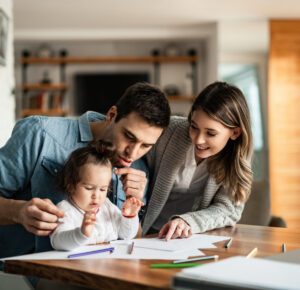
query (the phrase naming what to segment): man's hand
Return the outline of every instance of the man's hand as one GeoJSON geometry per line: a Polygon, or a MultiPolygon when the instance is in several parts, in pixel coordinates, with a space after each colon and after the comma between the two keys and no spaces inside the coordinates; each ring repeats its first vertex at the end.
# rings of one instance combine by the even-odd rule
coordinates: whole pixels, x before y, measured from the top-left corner
{"type": "Polygon", "coordinates": [[[163,226],[158,235],[159,238],[163,238],[165,235],[165,240],[167,241],[171,239],[182,238],[187,238],[191,236],[192,234],[191,228],[183,219],[179,218],[174,218],[176,219],[171,220],[163,226]]]}
{"type": "Polygon", "coordinates": [[[123,185],[123,189],[127,197],[128,196],[132,196],[140,200],[142,200],[144,195],[145,188],[147,183],[147,180],[145,172],[143,171],[132,168],[117,168],[119,169],[115,170],[115,174],[120,175],[121,175],[120,180],[122,181],[123,185]]]}
{"type": "Polygon", "coordinates": [[[81,228],[81,232],[87,237],[91,237],[92,234],[94,229],[94,225],[96,221],[96,215],[94,210],[90,210],[84,214],[84,217],[81,228]]]}
{"type": "Polygon", "coordinates": [[[46,236],[52,233],[52,232],[57,226],[58,219],[64,217],[64,212],[58,208],[53,204],[51,200],[47,199],[34,198],[24,203],[19,212],[18,218],[18,222],[24,226],[26,230],[39,236],[46,236]]]}

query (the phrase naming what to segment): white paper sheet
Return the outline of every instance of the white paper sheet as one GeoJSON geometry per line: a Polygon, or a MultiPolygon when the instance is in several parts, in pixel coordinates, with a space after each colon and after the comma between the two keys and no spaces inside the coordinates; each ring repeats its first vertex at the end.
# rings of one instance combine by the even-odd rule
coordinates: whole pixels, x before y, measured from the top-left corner
{"type": "MultiPolygon", "coordinates": [[[[75,249],[77,250],[71,251],[51,251],[36,253],[24,255],[5,258],[2,259],[3,261],[8,260],[49,260],[64,259],[68,259],[68,256],[71,254],[97,250],[107,248],[112,246],[110,245],[96,245],[94,246],[86,246],[75,249]]],[[[99,258],[99,255],[105,256],[105,255],[109,254],[109,252],[105,252],[103,253],[95,254],[87,256],[79,257],[77,257],[81,259],[86,258],[90,259],[99,258]]]]}
{"type": "Polygon", "coordinates": [[[201,281],[209,281],[213,283],[219,283],[223,285],[230,285],[242,288],[243,287],[249,287],[257,289],[300,289],[300,265],[282,262],[272,261],[259,258],[253,258],[249,259],[238,256],[222,260],[218,262],[206,264],[205,266],[185,269],[176,276],[186,278],[191,278],[199,281],[199,288],[201,285],[201,281]]]}
{"type": "Polygon", "coordinates": [[[196,256],[200,256],[204,254],[196,249],[192,249],[184,251],[174,252],[140,248],[134,248],[132,254],[129,254],[129,249],[132,244],[126,244],[121,244],[101,246],[88,246],[79,248],[74,251],[51,251],[32,254],[24,255],[1,259],[4,260],[53,260],[68,259],[68,255],[72,254],[79,253],[101,249],[111,247],[113,246],[115,249],[113,253],[106,252],[89,255],[86,256],[76,257],[76,259],[104,259],[108,258],[113,259],[159,259],[164,260],[185,259],[189,257],[196,256]]]}
{"type": "Polygon", "coordinates": [[[131,244],[126,245],[122,244],[124,245],[118,245],[116,246],[116,250],[112,255],[112,256],[106,258],[130,259],[160,259],[164,260],[185,259],[192,256],[199,256],[204,255],[202,252],[197,249],[192,249],[184,251],[177,252],[163,251],[144,248],[138,248],[134,246],[134,250],[133,250],[132,254],[128,254],[131,244]]]}
{"type": "Polygon", "coordinates": [[[191,237],[186,239],[179,239],[171,240],[167,242],[164,240],[156,238],[150,239],[137,239],[126,241],[122,240],[112,241],[110,245],[101,245],[80,247],[73,251],[51,251],[18,256],[1,259],[4,260],[9,260],[13,259],[22,260],[45,260],[64,259],[68,259],[68,255],[101,249],[110,247],[114,247],[115,249],[113,253],[106,252],[89,255],[78,257],[75,259],[102,259],[106,258],[125,259],[160,259],[165,260],[186,259],[190,257],[200,256],[205,255],[198,248],[216,248],[212,243],[228,239],[228,237],[204,235],[205,234],[196,234],[191,237]],[[132,241],[134,241],[134,249],[132,254],[128,254],[132,241]]]}
{"type": "Polygon", "coordinates": [[[167,251],[180,251],[193,248],[196,249],[215,248],[217,247],[212,244],[224,240],[229,239],[229,237],[220,236],[216,236],[201,234],[193,234],[190,238],[180,239],[172,239],[167,242],[163,239],[154,238],[148,239],[135,239],[135,247],[154,249],[157,249],[167,251]]]}

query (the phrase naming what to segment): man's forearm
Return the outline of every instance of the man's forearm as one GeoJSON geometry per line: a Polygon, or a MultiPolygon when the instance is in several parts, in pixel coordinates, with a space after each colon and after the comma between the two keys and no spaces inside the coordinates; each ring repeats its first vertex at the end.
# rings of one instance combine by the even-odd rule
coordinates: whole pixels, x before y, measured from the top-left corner
{"type": "Polygon", "coordinates": [[[0,197],[0,226],[3,225],[10,225],[20,223],[19,219],[19,215],[21,208],[24,204],[27,201],[16,200],[0,197]]]}

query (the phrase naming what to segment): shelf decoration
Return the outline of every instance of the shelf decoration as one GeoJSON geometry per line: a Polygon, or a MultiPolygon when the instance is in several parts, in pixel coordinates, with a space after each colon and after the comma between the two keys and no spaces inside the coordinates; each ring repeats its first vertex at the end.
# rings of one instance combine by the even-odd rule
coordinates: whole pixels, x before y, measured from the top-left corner
{"type": "Polygon", "coordinates": [[[23,117],[31,115],[36,115],[63,116],[69,113],[63,109],[63,103],[65,92],[68,88],[66,78],[66,74],[65,69],[67,65],[76,64],[88,64],[121,63],[146,63],[153,64],[154,68],[154,76],[153,83],[159,85],[160,68],[163,63],[189,63],[191,66],[191,79],[189,75],[189,83],[187,87],[183,92],[177,87],[172,86],[165,89],[169,101],[192,102],[197,91],[197,68],[198,58],[195,49],[190,49],[187,55],[177,55],[177,52],[169,52],[169,56],[163,55],[159,49],[155,48],[149,56],[133,56],[89,57],[69,57],[66,49],[61,49],[55,57],[49,52],[44,51],[39,54],[39,57],[33,57],[29,51],[23,50],[21,59],[22,67],[22,78],[23,82],[21,87],[23,94],[22,98],[23,104],[21,114],[23,117]],[[41,83],[27,83],[27,69],[29,65],[43,65],[45,64],[59,65],[60,74],[59,81],[55,82],[44,75],[44,81],[41,83]]]}
{"type": "Polygon", "coordinates": [[[54,52],[50,46],[48,44],[44,43],[38,48],[36,55],[38,56],[36,57],[43,58],[49,58],[54,57],[54,52]]]}

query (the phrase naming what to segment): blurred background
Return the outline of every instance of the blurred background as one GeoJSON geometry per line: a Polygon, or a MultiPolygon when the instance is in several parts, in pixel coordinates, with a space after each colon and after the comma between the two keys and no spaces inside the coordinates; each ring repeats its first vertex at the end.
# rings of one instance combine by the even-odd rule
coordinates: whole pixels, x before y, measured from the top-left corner
{"type": "Polygon", "coordinates": [[[87,110],[94,110],[104,113],[122,94],[125,88],[137,81],[148,81],[161,87],[168,96],[173,114],[186,115],[195,96],[208,84],[216,80],[222,80],[235,84],[246,94],[251,113],[255,150],[253,167],[256,181],[263,181],[265,185],[261,192],[271,197],[271,212],[284,218],[288,227],[300,227],[300,221],[300,57],[300,1],[294,0],[209,0],[154,0],[150,1],[132,0],[0,0],[0,147],[6,143],[17,120],[32,115],[64,116],[71,117],[78,116],[87,110]]]}

